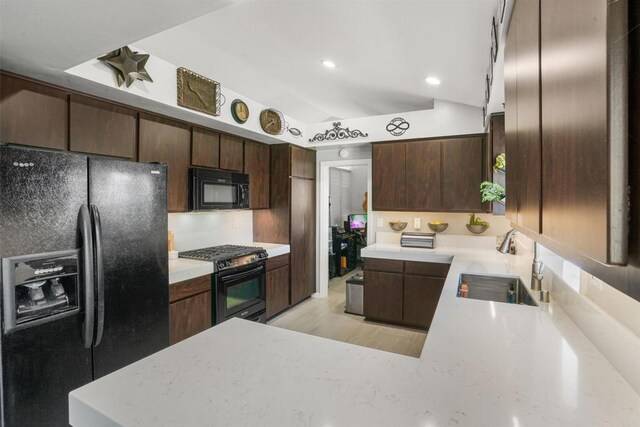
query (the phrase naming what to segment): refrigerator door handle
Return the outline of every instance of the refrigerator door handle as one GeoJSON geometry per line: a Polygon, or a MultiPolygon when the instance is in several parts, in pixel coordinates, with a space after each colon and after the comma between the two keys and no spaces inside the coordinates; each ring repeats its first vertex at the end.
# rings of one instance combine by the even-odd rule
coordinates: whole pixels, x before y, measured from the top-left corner
{"type": "Polygon", "coordinates": [[[103,334],[104,329],[105,307],[104,282],[104,271],[102,239],[102,234],[101,221],[98,206],[91,204],[91,212],[93,229],[95,262],[95,277],[97,297],[97,318],[95,338],[93,346],[96,347],[100,344],[103,334]]]}
{"type": "Polygon", "coordinates": [[[84,287],[84,319],[82,327],[82,337],[85,348],[91,348],[93,343],[95,315],[94,271],[93,254],[93,241],[89,209],[87,205],[82,205],[79,214],[79,225],[81,237],[83,242],[82,255],[82,260],[84,287]]]}

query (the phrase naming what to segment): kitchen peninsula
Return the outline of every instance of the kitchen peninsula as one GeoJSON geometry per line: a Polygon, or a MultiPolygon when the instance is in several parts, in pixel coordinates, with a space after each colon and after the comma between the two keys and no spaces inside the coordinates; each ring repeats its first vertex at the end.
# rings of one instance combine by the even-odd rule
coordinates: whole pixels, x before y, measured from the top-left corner
{"type": "Polygon", "coordinates": [[[454,425],[526,426],[530,425],[633,426],[640,420],[640,397],[554,302],[532,307],[456,298],[459,274],[468,273],[517,275],[525,282],[531,269],[528,258],[501,254],[491,248],[469,247],[478,239],[469,236],[434,250],[403,248],[394,243],[376,243],[362,252],[365,257],[434,262],[452,262],[427,339],[420,358],[407,357],[240,320],[235,318],[70,393],[70,420],[73,427],[126,425],[183,426],[216,425],[308,425],[427,426],[454,425]]]}

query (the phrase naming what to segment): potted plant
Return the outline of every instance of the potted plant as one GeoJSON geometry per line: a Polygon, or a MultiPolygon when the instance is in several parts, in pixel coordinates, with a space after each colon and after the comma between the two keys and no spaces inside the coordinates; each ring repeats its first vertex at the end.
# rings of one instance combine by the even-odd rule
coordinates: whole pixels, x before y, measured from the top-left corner
{"type": "Polygon", "coordinates": [[[482,202],[496,202],[503,203],[506,196],[506,189],[499,184],[487,181],[481,183],[480,188],[482,198],[482,202]]]}

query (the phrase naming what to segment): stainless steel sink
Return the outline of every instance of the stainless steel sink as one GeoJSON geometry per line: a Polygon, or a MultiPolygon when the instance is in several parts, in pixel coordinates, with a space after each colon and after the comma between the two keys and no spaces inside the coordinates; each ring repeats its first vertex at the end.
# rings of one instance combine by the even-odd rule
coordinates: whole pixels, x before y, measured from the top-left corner
{"type": "Polygon", "coordinates": [[[466,298],[507,303],[507,295],[511,285],[514,286],[516,297],[516,304],[534,306],[538,306],[537,302],[529,292],[526,286],[518,277],[510,276],[497,276],[470,274],[463,273],[460,276],[458,287],[458,297],[460,297],[460,286],[465,282],[468,286],[468,294],[466,298]]]}

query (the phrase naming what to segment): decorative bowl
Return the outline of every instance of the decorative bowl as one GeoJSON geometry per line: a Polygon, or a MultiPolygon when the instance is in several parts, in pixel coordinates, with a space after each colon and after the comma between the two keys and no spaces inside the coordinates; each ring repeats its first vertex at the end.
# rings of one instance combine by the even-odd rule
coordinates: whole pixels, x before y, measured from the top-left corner
{"type": "Polygon", "coordinates": [[[391,228],[395,231],[401,231],[405,229],[407,225],[407,222],[395,221],[390,221],[389,224],[391,228]]]}
{"type": "Polygon", "coordinates": [[[428,227],[433,231],[437,233],[439,233],[443,232],[447,229],[449,224],[447,223],[442,223],[438,224],[428,223],[428,227]]]}
{"type": "Polygon", "coordinates": [[[488,225],[478,225],[466,224],[467,229],[471,232],[475,234],[481,234],[486,231],[489,227],[488,225]]]}

